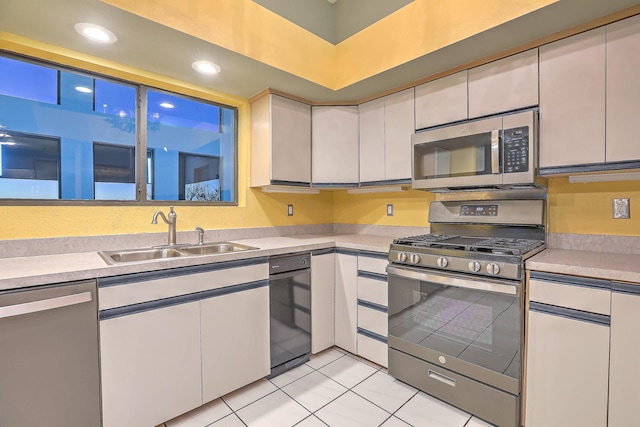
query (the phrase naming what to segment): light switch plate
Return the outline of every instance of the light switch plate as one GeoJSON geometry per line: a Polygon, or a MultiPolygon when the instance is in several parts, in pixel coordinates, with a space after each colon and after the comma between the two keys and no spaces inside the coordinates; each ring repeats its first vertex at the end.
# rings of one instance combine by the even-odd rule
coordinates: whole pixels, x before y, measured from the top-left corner
{"type": "Polygon", "coordinates": [[[394,214],[394,205],[392,204],[387,204],[387,216],[393,216],[394,214]]]}
{"type": "Polygon", "coordinates": [[[288,204],[287,207],[287,215],[289,216],[293,216],[293,204],[288,204]]]}
{"type": "Polygon", "coordinates": [[[613,219],[630,219],[630,198],[614,198],[612,203],[613,211],[613,219]]]}

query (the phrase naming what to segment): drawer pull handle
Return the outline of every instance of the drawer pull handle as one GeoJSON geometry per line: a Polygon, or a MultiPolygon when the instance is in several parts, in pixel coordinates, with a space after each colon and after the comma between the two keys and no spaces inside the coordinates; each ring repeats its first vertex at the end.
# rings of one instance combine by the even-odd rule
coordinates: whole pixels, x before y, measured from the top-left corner
{"type": "Polygon", "coordinates": [[[430,369],[428,371],[428,375],[429,377],[448,385],[454,388],[456,384],[456,380],[443,375],[436,372],[430,369]]]}
{"type": "Polygon", "coordinates": [[[0,318],[6,318],[25,314],[29,314],[78,304],[88,302],[92,300],[92,295],[90,291],[77,294],[30,302],[8,306],[0,307],[0,318]]]}

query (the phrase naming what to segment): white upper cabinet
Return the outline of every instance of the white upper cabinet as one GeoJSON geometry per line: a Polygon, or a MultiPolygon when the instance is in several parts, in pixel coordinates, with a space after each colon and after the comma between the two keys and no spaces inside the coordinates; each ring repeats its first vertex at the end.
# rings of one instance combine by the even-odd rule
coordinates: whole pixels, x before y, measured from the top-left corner
{"type": "Polygon", "coordinates": [[[357,106],[313,106],[312,111],[312,183],[327,186],[357,186],[359,181],[358,162],[359,158],[358,145],[359,123],[358,114],[359,110],[357,106]]]}
{"type": "Polygon", "coordinates": [[[420,85],[415,88],[415,129],[421,129],[442,124],[468,119],[467,84],[467,72],[466,70],[420,85]]]}
{"type": "Polygon", "coordinates": [[[606,62],[605,28],[599,28],[540,47],[540,168],[599,163],[605,162],[605,80],[606,62]]]}
{"type": "Polygon", "coordinates": [[[309,185],[311,181],[311,107],[306,104],[277,95],[271,94],[253,101],[251,105],[251,187],[266,186],[274,184],[301,183],[309,185]]]}
{"type": "Polygon", "coordinates": [[[414,132],[414,89],[412,88],[364,103],[359,105],[359,112],[360,146],[359,150],[360,170],[360,183],[381,183],[401,180],[409,182],[411,170],[411,136],[414,132]]]}
{"type": "Polygon", "coordinates": [[[469,117],[474,118],[517,109],[538,105],[538,49],[533,49],[468,70],[469,117]]]}
{"type": "Polygon", "coordinates": [[[606,56],[607,65],[606,86],[606,162],[630,161],[640,159],[640,144],[637,140],[636,122],[640,116],[640,79],[637,74],[640,69],[640,15],[611,24],[606,29],[607,33],[606,56]]]}
{"type": "Polygon", "coordinates": [[[359,105],[359,158],[360,168],[359,173],[361,182],[381,181],[385,180],[385,98],[379,98],[359,105]]]}

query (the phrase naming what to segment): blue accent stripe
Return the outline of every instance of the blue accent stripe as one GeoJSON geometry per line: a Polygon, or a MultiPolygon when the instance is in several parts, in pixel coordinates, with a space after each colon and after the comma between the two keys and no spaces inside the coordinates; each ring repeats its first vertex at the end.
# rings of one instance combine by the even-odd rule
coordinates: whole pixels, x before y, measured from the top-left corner
{"type": "Polygon", "coordinates": [[[357,276],[374,280],[387,282],[387,275],[365,271],[358,270],[357,275],[357,276]]]}
{"type": "Polygon", "coordinates": [[[140,282],[180,276],[221,270],[240,267],[243,267],[267,263],[268,257],[258,257],[246,259],[221,262],[195,266],[181,267],[170,269],[137,273],[132,274],[108,277],[98,279],[98,287],[102,288],[127,284],[136,282],[140,282]]]}
{"type": "Polygon", "coordinates": [[[336,252],[336,248],[334,247],[331,248],[318,250],[316,250],[311,252],[311,255],[314,256],[318,256],[327,254],[331,254],[336,252]]]}
{"type": "Polygon", "coordinates": [[[388,252],[381,252],[363,251],[359,251],[359,256],[367,257],[371,258],[388,260],[388,252]]]}
{"type": "Polygon", "coordinates": [[[375,186],[398,185],[407,184],[411,184],[411,178],[407,178],[405,179],[387,180],[362,182],[359,184],[363,187],[375,186]]]}
{"type": "Polygon", "coordinates": [[[640,295],[640,284],[637,285],[633,284],[618,282],[613,281],[612,284],[612,290],[615,292],[636,295],[640,295]]]}
{"type": "Polygon", "coordinates": [[[356,188],[360,185],[357,183],[312,183],[312,187],[315,188],[356,188]]]}
{"type": "Polygon", "coordinates": [[[99,320],[106,320],[115,318],[139,313],[168,307],[197,301],[234,293],[241,292],[268,286],[268,279],[259,281],[235,285],[217,289],[199,292],[135,304],[126,306],[103,310],[99,312],[99,320]]]}
{"type": "Polygon", "coordinates": [[[606,326],[610,326],[610,316],[593,313],[572,309],[534,302],[530,302],[530,310],[546,314],[554,315],[574,320],[583,321],[606,326]]]}
{"type": "Polygon", "coordinates": [[[388,308],[385,306],[367,301],[359,299],[357,301],[357,305],[367,308],[375,310],[380,312],[387,313],[388,313],[388,308]]]}
{"type": "Polygon", "coordinates": [[[611,281],[606,280],[589,278],[544,272],[532,271],[529,278],[538,280],[556,282],[568,285],[592,288],[605,289],[611,289],[612,286],[611,281]]]}
{"type": "Polygon", "coordinates": [[[357,333],[380,342],[387,344],[387,338],[376,333],[361,328],[357,328],[357,333]]]}
{"type": "Polygon", "coordinates": [[[297,187],[303,187],[310,188],[311,186],[309,182],[286,181],[281,180],[271,180],[270,183],[272,185],[290,186],[297,187]]]}
{"type": "Polygon", "coordinates": [[[339,254],[350,255],[358,256],[359,252],[358,250],[342,248],[336,248],[335,252],[339,254]]]}

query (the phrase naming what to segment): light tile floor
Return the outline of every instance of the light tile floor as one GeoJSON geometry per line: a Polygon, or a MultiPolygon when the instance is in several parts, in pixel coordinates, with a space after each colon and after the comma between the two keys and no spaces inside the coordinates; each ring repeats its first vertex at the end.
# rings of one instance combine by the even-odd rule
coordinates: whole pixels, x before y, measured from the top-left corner
{"type": "Polygon", "coordinates": [[[179,417],[164,423],[164,427],[287,427],[291,426],[304,427],[326,426],[335,427],[377,426],[392,427],[489,427],[487,423],[399,381],[388,375],[385,369],[334,347],[311,357],[309,362],[270,380],[262,379],[179,417]]]}

